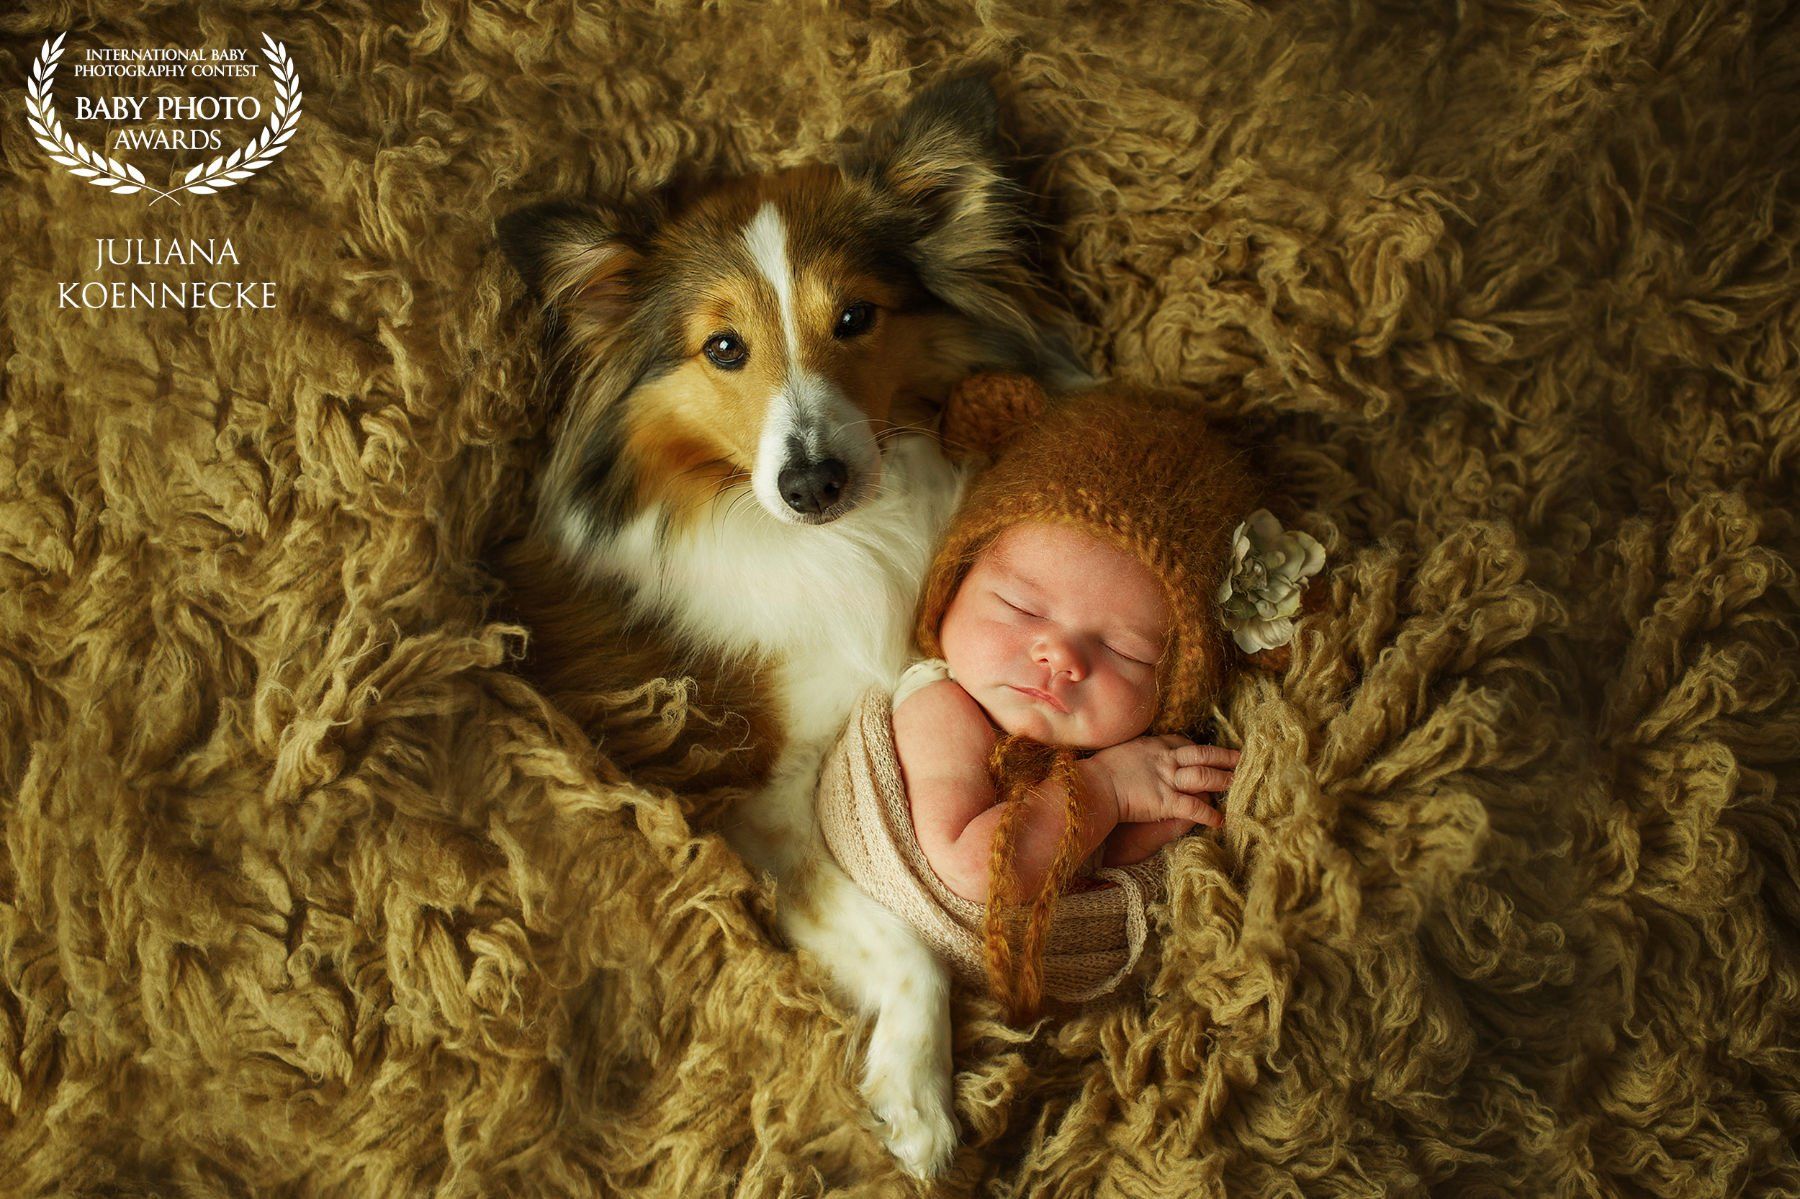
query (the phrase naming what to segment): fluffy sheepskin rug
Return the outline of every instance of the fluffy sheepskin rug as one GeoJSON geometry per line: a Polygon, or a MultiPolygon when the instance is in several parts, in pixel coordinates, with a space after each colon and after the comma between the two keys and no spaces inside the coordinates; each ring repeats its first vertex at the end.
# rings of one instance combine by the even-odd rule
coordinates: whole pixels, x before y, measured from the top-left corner
{"type": "Polygon", "coordinates": [[[1255,441],[1330,554],[1324,598],[1283,674],[1244,679],[1220,713],[1222,735],[1246,747],[1225,832],[1181,843],[1157,948],[1128,988],[1067,1021],[1012,1031],[979,996],[956,1002],[960,1151],[944,1195],[1765,1195],[1800,1191],[1800,653],[1796,649],[1800,411],[1800,36],[1780,3],[1096,6],[894,3],[826,9],[615,4],[308,6],[197,20],[189,4],[113,5],[104,19],[34,0],[0,15],[0,306],[0,1190],[85,1196],[907,1193],[854,1089],[859,1030],[812,963],[772,939],[769,894],[714,834],[746,727],[677,679],[633,674],[552,687],[519,668],[530,641],[492,569],[542,444],[535,326],[491,236],[494,216],[537,197],[641,191],[679,173],[751,171],[829,156],[944,72],[990,69],[1042,224],[1042,258],[1098,371],[1210,388],[1220,413],[1255,441]],[[306,87],[305,114],[283,158],[237,187],[178,205],[108,195],[51,164],[25,129],[25,82],[42,40],[72,26],[71,45],[287,44],[306,87]],[[277,281],[278,312],[57,311],[56,281],[81,277],[98,237],[234,237],[245,276],[277,281]]]}

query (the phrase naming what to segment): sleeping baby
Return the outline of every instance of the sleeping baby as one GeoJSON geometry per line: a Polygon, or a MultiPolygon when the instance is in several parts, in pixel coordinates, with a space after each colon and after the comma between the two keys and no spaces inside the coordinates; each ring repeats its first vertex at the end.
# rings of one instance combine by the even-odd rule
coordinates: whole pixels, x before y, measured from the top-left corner
{"type": "MultiPolygon", "coordinates": [[[[1033,1015],[1043,997],[1077,1002],[1109,990],[1135,964],[1146,932],[1145,905],[1160,890],[1163,846],[1199,824],[1218,826],[1224,818],[1207,798],[1228,790],[1238,752],[1197,743],[1188,736],[1227,679],[1238,647],[1255,650],[1287,641],[1300,586],[1323,562],[1319,544],[1256,511],[1254,481],[1237,456],[1182,398],[1113,384],[1052,403],[1023,379],[1002,377],[1004,415],[1017,432],[971,488],[927,577],[916,632],[922,655],[891,693],[865,694],[827,762],[819,794],[822,829],[836,857],[858,883],[912,924],[967,982],[983,979],[1016,1020],[1033,1015]]],[[[964,394],[962,415],[981,410],[964,394]]]]}

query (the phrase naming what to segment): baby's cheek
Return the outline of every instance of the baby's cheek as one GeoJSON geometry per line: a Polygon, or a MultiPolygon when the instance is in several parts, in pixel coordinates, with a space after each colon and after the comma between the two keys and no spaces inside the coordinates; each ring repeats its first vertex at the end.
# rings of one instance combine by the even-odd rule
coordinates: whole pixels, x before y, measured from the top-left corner
{"type": "Polygon", "coordinates": [[[988,676],[1005,673],[1004,668],[1014,654],[1019,652],[1015,644],[1016,639],[1008,628],[996,622],[988,622],[983,625],[978,636],[971,639],[972,643],[964,647],[964,653],[973,668],[988,676]]]}
{"type": "Polygon", "coordinates": [[[1139,681],[1121,676],[1115,685],[1112,709],[1115,719],[1115,729],[1119,740],[1127,740],[1142,734],[1148,729],[1155,707],[1154,687],[1139,681]]]}
{"type": "Polygon", "coordinates": [[[1137,706],[1135,719],[1142,729],[1148,729],[1155,715],[1160,702],[1153,675],[1139,683],[1135,689],[1137,706]]]}

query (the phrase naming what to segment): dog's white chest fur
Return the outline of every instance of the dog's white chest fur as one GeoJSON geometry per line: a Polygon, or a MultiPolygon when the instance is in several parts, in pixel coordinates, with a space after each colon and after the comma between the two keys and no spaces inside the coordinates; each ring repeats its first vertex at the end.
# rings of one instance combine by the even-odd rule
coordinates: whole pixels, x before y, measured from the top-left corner
{"type": "Polygon", "coordinates": [[[655,533],[658,510],[650,509],[627,523],[596,557],[634,585],[633,605],[667,622],[684,638],[730,653],[751,653],[771,659],[788,737],[799,743],[823,743],[838,731],[858,695],[870,685],[893,685],[906,662],[919,590],[945,524],[962,495],[966,475],[925,434],[899,433],[886,445],[878,491],[855,510],[828,525],[810,526],[778,522],[747,495],[721,499],[691,527],[659,543],[655,533]]]}

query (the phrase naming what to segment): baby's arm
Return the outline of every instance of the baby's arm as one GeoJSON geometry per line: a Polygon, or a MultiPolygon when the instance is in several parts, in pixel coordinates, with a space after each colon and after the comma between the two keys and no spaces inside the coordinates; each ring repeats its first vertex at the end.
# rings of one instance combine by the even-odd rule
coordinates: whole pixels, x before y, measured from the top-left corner
{"type": "MultiPolygon", "coordinates": [[[[986,763],[998,735],[979,705],[953,680],[939,680],[909,695],[893,712],[894,739],[919,844],[933,870],[951,891],[973,902],[986,903],[989,892],[989,867],[993,834],[1006,809],[998,803],[986,763]]],[[[1032,790],[1015,836],[1013,863],[1022,894],[1034,894],[1054,859],[1063,832],[1066,797],[1063,788],[1048,782],[1032,790]]],[[[1080,857],[1089,856],[1113,828],[1113,818],[1097,804],[1085,804],[1080,857]]]]}
{"type": "Polygon", "coordinates": [[[1196,826],[1196,822],[1179,818],[1156,821],[1119,824],[1106,839],[1102,866],[1109,867],[1134,865],[1147,859],[1167,844],[1180,837],[1196,826]]]}

